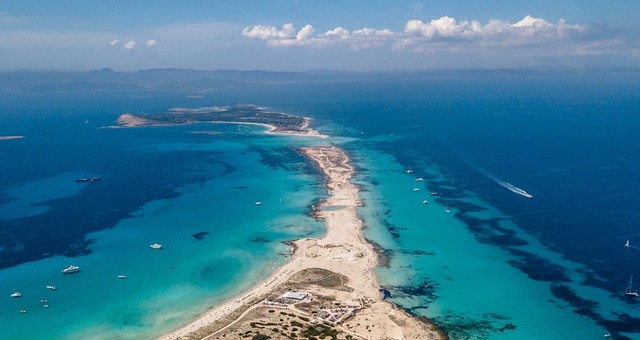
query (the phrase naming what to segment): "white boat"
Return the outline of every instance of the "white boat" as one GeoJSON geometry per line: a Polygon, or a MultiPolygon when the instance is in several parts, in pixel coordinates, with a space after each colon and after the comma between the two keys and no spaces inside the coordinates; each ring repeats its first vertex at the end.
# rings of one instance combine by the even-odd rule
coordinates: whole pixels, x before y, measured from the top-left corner
{"type": "Polygon", "coordinates": [[[80,267],[74,265],[70,265],[70,266],[66,268],[61,271],[64,274],[69,274],[76,273],[81,271],[80,267]]]}
{"type": "Polygon", "coordinates": [[[409,173],[413,173],[413,169],[412,171],[411,167],[408,167],[406,171],[404,172],[409,173]]]}
{"type": "Polygon", "coordinates": [[[13,298],[18,298],[22,296],[20,292],[16,291],[9,296],[13,298]]]}
{"type": "Polygon", "coordinates": [[[630,242],[628,239],[625,244],[625,247],[630,247],[630,242]]]}
{"type": "Polygon", "coordinates": [[[448,207],[446,203],[445,205],[444,212],[446,213],[450,213],[451,211],[448,207]]]}
{"type": "Polygon", "coordinates": [[[118,275],[117,277],[120,279],[125,279],[128,277],[125,275],[118,275]]]}
{"type": "Polygon", "coordinates": [[[418,177],[415,181],[423,182],[424,180],[421,176],[419,179],[418,177]]]}
{"type": "Polygon", "coordinates": [[[153,243],[155,244],[150,245],[150,248],[155,249],[157,250],[162,249],[162,245],[157,243],[153,243]]]}
{"type": "Polygon", "coordinates": [[[421,189],[416,187],[415,187],[414,186],[413,191],[418,191],[421,189]]]}
{"type": "Polygon", "coordinates": [[[41,299],[40,302],[44,304],[45,304],[49,301],[45,299],[41,299]]]}
{"type": "Polygon", "coordinates": [[[254,205],[261,205],[264,203],[260,201],[258,201],[254,203],[256,204],[254,205]]]}
{"type": "Polygon", "coordinates": [[[427,201],[426,199],[422,201],[422,204],[428,204],[428,199],[427,201]]]}
{"type": "Polygon", "coordinates": [[[626,288],[624,295],[628,297],[637,297],[640,295],[637,290],[633,291],[632,288],[632,283],[633,275],[631,275],[630,279],[626,288]]]}
{"type": "Polygon", "coordinates": [[[24,313],[23,314],[28,312],[25,310],[20,310],[20,313],[24,313]]]}
{"type": "Polygon", "coordinates": [[[56,290],[57,288],[55,286],[51,285],[47,285],[46,288],[50,290],[56,290]]]}

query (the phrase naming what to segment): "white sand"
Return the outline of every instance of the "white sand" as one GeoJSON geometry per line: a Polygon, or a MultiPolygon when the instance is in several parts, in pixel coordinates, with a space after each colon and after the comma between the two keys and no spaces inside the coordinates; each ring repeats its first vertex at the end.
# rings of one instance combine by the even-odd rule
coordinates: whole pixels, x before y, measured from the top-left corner
{"type": "Polygon", "coordinates": [[[352,334],[361,334],[363,338],[380,339],[436,339],[440,337],[424,323],[409,316],[390,303],[383,300],[373,271],[376,265],[377,256],[372,247],[363,237],[361,230],[363,225],[355,210],[361,204],[358,194],[358,188],[350,182],[354,171],[346,154],[336,147],[309,147],[301,150],[304,154],[318,164],[327,177],[326,185],[330,195],[320,206],[317,216],[325,220],[327,232],[323,239],[307,238],[295,241],[296,251],[291,261],[283,266],[266,280],[236,298],[208,311],[194,322],[161,337],[161,339],[177,339],[208,325],[228,315],[253,299],[268,293],[281,284],[286,282],[294,273],[309,268],[322,268],[345,275],[349,279],[348,286],[353,288],[351,299],[369,302],[368,307],[359,312],[356,318],[362,325],[351,330],[352,334]],[[376,326],[374,331],[365,331],[365,324],[376,326]],[[332,209],[322,209],[330,206],[332,209]]]}

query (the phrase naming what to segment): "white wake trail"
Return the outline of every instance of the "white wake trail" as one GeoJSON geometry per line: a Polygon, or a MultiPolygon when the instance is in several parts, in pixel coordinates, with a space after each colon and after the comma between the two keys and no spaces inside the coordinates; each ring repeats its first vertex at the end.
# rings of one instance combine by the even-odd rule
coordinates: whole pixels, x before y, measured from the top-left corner
{"type": "Polygon", "coordinates": [[[499,185],[515,193],[523,196],[529,198],[533,198],[533,196],[524,190],[509,183],[494,175],[478,165],[471,161],[463,157],[461,157],[462,160],[475,170],[489,178],[495,182],[499,185]]]}

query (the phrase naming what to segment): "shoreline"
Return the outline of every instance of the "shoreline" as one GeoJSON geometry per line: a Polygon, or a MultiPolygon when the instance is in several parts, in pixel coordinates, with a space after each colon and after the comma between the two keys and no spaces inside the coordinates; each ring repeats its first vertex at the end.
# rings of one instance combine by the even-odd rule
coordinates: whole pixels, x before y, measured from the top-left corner
{"type": "Polygon", "coordinates": [[[300,147],[300,152],[319,167],[325,177],[325,187],[330,195],[320,202],[314,215],[325,220],[326,233],[323,238],[304,238],[291,241],[294,251],[290,260],[265,280],[214,308],[207,311],[193,322],[160,337],[160,339],[200,339],[212,336],[231,328],[250,312],[264,306],[265,298],[286,286],[296,274],[313,269],[323,270],[346,278],[345,286],[347,293],[326,288],[314,287],[311,294],[315,296],[332,295],[342,295],[340,301],[347,300],[359,305],[353,316],[340,325],[336,325],[336,329],[361,339],[378,338],[409,339],[433,339],[446,338],[433,325],[414,317],[394,304],[383,299],[374,271],[378,260],[378,255],[362,233],[363,223],[355,210],[362,204],[358,195],[359,189],[351,180],[355,170],[349,162],[349,158],[344,151],[334,146],[326,147],[300,147]],[[333,207],[333,209],[320,209],[325,207],[333,207]]]}
{"type": "Polygon", "coordinates": [[[123,128],[134,128],[152,126],[158,127],[161,126],[169,126],[188,125],[200,123],[223,124],[254,125],[268,128],[265,133],[279,135],[326,138],[329,136],[322,134],[318,131],[309,127],[312,119],[309,117],[301,117],[304,119],[304,123],[300,130],[285,130],[276,126],[271,124],[250,122],[232,121],[218,121],[194,122],[183,124],[152,124],[145,120],[128,113],[126,113],[119,116],[116,122],[118,125],[105,126],[104,128],[114,129],[123,128]]]}

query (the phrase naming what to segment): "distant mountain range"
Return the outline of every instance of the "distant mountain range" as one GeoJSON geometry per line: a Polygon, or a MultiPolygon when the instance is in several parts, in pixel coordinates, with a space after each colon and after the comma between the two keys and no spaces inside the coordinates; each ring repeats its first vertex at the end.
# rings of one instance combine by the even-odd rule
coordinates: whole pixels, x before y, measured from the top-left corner
{"type": "Polygon", "coordinates": [[[85,72],[71,71],[8,71],[0,72],[0,92],[63,91],[68,92],[87,91],[204,91],[221,88],[291,83],[380,80],[428,80],[436,82],[442,80],[494,80],[519,78],[538,79],[553,77],[573,78],[577,81],[586,81],[593,76],[623,82],[640,78],[640,71],[635,69],[611,69],[544,71],[508,69],[478,70],[471,69],[422,71],[397,71],[363,72],[328,71],[293,72],[221,70],[211,71],[172,68],[143,70],[135,72],[117,72],[107,68],[85,72]]]}
{"type": "Polygon", "coordinates": [[[277,72],[259,71],[243,71],[229,70],[205,71],[186,69],[153,69],[134,72],[118,72],[105,68],[100,70],[93,70],[86,72],[43,71],[10,71],[0,72],[0,91],[6,92],[39,91],[85,91],[108,90],[156,90],[201,91],[224,87],[238,87],[259,84],[313,81],[328,79],[329,75],[316,73],[277,72]]]}

